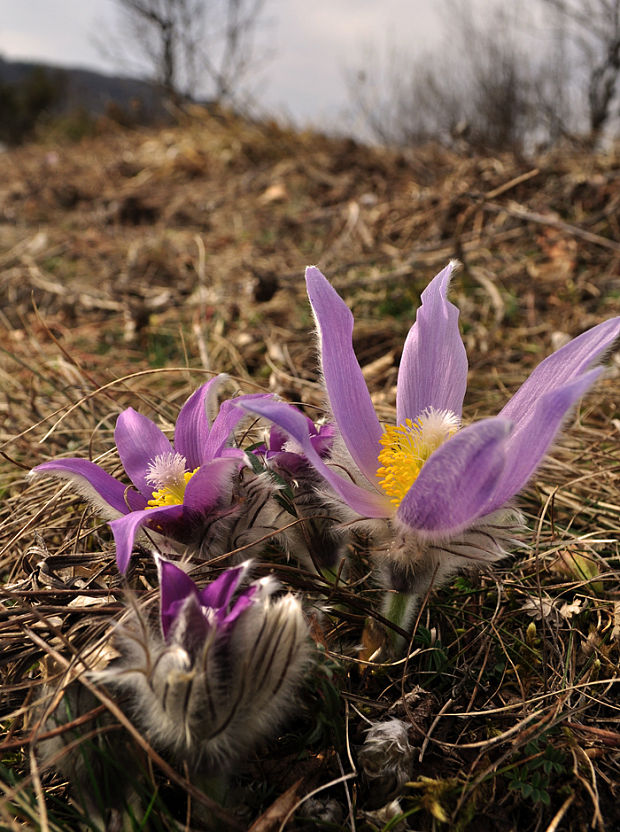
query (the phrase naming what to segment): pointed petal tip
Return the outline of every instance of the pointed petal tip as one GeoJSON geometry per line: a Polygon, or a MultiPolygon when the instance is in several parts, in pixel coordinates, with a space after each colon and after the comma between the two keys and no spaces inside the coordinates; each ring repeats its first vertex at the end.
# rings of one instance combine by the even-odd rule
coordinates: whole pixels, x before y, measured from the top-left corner
{"type": "Polygon", "coordinates": [[[416,319],[408,334],[403,347],[397,381],[397,422],[402,425],[408,417],[415,420],[428,406],[440,410],[450,410],[460,417],[467,384],[468,360],[458,326],[459,310],[446,298],[455,262],[451,262],[433,278],[421,294],[421,304],[416,313],[416,319]]]}
{"type": "Polygon", "coordinates": [[[421,300],[428,302],[438,289],[441,297],[446,301],[449,287],[456,267],[460,265],[459,261],[455,260],[450,260],[448,264],[439,272],[437,273],[427,285],[421,294],[421,300]]]}
{"type": "Polygon", "coordinates": [[[353,314],[345,302],[324,274],[315,266],[308,266],[305,272],[306,287],[309,300],[313,310],[319,321],[320,330],[320,320],[323,315],[327,315],[333,323],[338,323],[346,329],[353,326],[353,314]]]}
{"type": "Polygon", "coordinates": [[[38,465],[29,472],[29,478],[37,478],[43,475],[48,475],[71,482],[78,493],[90,501],[101,515],[109,519],[117,514],[125,515],[130,511],[143,508],[146,501],[142,496],[114,478],[98,465],[86,459],[78,458],[59,458],[46,461],[38,465]]]}
{"type": "Polygon", "coordinates": [[[620,334],[620,315],[603,322],[579,335],[542,360],[499,413],[513,419],[518,426],[526,427],[532,419],[538,402],[547,394],[551,394],[563,387],[569,388],[575,380],[586,376],[594,382],[595,377],[587,375],[593,368],[600,367],[601,362],[613,347],[620,334]]]}
{"type": "Polygon", "coordinates": [[[160,577],[160,590],[162,598],[162,606],[168,606],[173,600],[177,600],[186,596],[197,590],[194,582],[180,566],[167,559],[162,559],[160,577]]]}
{"type": "Polygon", "coordinates": [[[116,556],[117,566],[122,575],[126,572],[131,556],[136,535],[141,527],[151,523],[153,528],[158,532],[165,533],[165,524],[179,520],[183,513],[183,505],[175,505],[159,508],[149,508],[141,510],[136,510],[108,522],[113,534],[116,547],[116,556]],[[155,527],[161,524],[161,529],[155,527]]]}
{"type": "Polygon", "coordinates": [[[321,279],[326,280],[325,276],[322,273],[319,268],[315,265],[308,265],[305,270],[305,276],[306,280],[311,279],[309,280],[321,279]]]}
{"type": "Polygon", "coordinates": [[[343,440],[358,467],[371,483],[376,483],[377,456],[379,449],[379,438],[382,432],[363,374],[353,348],[353,333],[354,321],[352,312],[328,280],[314,267],[310,267],[306,274],[307,293],[316,322],[320,356],[325,386],[331,409],[343,440]]]}
{"type": "Polygon", "coordinates": [[[575,377],[569,382],[548,391],[540,396],[532,406],[526,420],[515,418],[515,429],[507,444],[507,462],[493,500],[492,508],[496,510],[521,491],[543,461],[553,443],[557,438],[571,411],[578,401],[605,372],[605,367],[597,366],[575,377]]]}

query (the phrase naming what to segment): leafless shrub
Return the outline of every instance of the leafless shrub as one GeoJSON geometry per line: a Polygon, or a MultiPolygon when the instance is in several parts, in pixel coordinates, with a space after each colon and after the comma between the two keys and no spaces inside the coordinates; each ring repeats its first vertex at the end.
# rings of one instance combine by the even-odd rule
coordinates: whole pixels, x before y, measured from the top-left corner
{"type": "Polygon", "coordinates": [[[560,139],[588,135],[595,141],[613,117],[620,71],[620,0],[589,0],[585,5],[575,0],[541,0],[516,8],[499,5],[476,12],[476,5],[458,0],[443,0],[446,33],[439,47],[427,53],[416,53],[391,44],[381,56],[373,46],[366,49],[363,70],[348,74],[348,83],[353,109],[371,138],[387,144],[418,144],[435,138],[450,146],[466,144],[482,151],[522,150],[555,143],[560,139]]]}
{"type": "Polygon", "coordinates": [[[581,74],[581,81],[586,94],[590,136],[595,141],[613,118],[619,116],[618,101],[620,86],[620,0],[542,0],[554,28],[561,29],[566,25],[566,37],[576,57],[575,70],[581,74]]]}
{"type": "Polygon", "coordinates": [[[416,57],[395,47],[389,48],[386,67],[382,72],[376,55],[370,50],[366,70],[348,78],[354,108],[364,121],[372,137],[384,143],[411,144],[437,138],[449,145],[466,137],[468,143],[482,149],[521,149],[535,122],[535,110],[532,93],[537,83],[536,68],[532,66],[510,23],[510,12],[498,8],[491,22],[482,23],[468,15],[464,6],[454,4],[452,11],[456,32],[432,53],[416,57]]]}

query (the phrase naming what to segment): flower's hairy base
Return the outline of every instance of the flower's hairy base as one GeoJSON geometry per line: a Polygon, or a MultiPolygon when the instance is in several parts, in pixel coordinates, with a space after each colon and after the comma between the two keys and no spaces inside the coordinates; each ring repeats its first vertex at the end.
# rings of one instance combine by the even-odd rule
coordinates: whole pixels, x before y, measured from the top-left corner
{"type": "Polygon", "coordinates": [[[460,420],[453,412],[429,407],[422,412],[416,420],[409,419],[402,425],[385,425],[383,434],[379,440],[383,448],[378,455],[380,466],[377,471],[377,476],[381,478],[379,484],[390,498],[391,503],[398,507],[418,476],[424,464],[433,452],[456,433],[460,425],[460,420]]]}
{"type": "Polygon", "coordinates": [[[392,521],[392,534],[379,558],[385,561],[386,583],[391,589],[423,598],[431,588],[439,588],[459,572],[480,570],[507,556],[515,546],[524,544],[516,539],[520,530],[524,525],[524,519],[519,511],[511,507],[506,507],[481,518],[460,534],[446,540],[428,541],[422,540],[403,524],[392,521]]]}
{"type": "Polygon", "coordinates": [[[227,565],[239,563],[261,551],[270,540],[275,542],[281,538],[280,530],[291,521],[291,516],[275,499],[278,487],[267,473],[255,475],[250,469],[243,469],[234,477],[229,504],[220,511],[213,511],[197,520],[189,535],[188,554],[201,560],[209,560],[231,552],[235,553],[226,561],[227,565]]]}
{"type": "Polygon", "coordinates": [[[290,505],[281,514],[279,519],[283,526],[281,537],[282,543],[287,553],[311,571],[320,571],[325,568],[336,572],[341,561],[345,556],[350,538],[350,532],[341,526],[338,503],[334,503],[333,496],[321,493],[322,479],[308,463],[300,463],[294,475],[276,463],[270,463],[270,469],[285,481],[292,494],[290,505]],[[291,523],[296,518],[301,522],[291,523]]]}
{"type": "Polygon", "coordinates": [[[179,452],[161,454],[155,457],[149,466],[146,481],[155,486],[152,497],[148,502],[148,507],[153,508],[183,504],[186,486],[198,469],[187,471],[187,461],[179,452]]]}

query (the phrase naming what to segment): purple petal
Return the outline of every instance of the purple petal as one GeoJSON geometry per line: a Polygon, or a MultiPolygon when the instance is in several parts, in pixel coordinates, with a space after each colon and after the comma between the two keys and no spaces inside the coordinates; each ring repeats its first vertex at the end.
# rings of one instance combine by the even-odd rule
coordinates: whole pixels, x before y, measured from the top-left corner
{"type": "Polygon", "coordinates": [[[115,440],[121,460],[125,470],[137,489],[148,499],[152,497],[153,487],[146,480],[149,465],[156,456],[163,454],[173,454],[173,449],[171,443],[157,426],[148,418],[139,413],[132,408],[128,408],[119,415],[116,425],[115,434],[115,440]]]}
{"type": "Polygon", "coordinates": [[[229,448],[224,448],[221,452],[219,458],[225,458],[236,459],[239,461],[247,461],[246,452],[240,448],[235,448],[231,447],[229,448]]]}
{"type": "Polygon", "coordinates": [[[209,387],[206,403],[206,408],[209,430],[211,428],[219,410],[219,389],[222,383],[230,378],[227,373],[221,373],[212,381],[217,382],[209,387]]]}
{"type": "Polygon", "coordinates": [[[541,396],[538,401],[532,404],[532,412],[515,424],[514,430],[507,444],[507,462],[491,506],[491,510],[501,507],[504,503],[522,489],[542,460],[560,429],[570,409],[604,371],[603,368],[596,368],[560,388],[552,390],[541,396]]]}
{"type": "Polygon", "coordinates": [[[269,397],[264,394],[250,394],[223,402],[216,418],[213,423],[206,449],[206,459],[213,459],[220,457],[236,427],[244,416],[244,411],[238,406],[244,401],[260,400],[269,397]]]}
{"type": "Polygon", "coordinates": [[[276,426],[272,426],[270,430],[268,444],[267,452],[278,452],[282,451],[287,440],[287,435],[276,426]]]}
{"type": "Polygon", "coordinates": [[[416,419],[422,411],[431,406],[439,410],[449,410],[460,416],[467,383],[467,357],[458,327],[459,310],[446,299],[453,266],[449,265],[435,277],[421,295],[422,305],[417,309],[416,320],[409,332],[404,345],[397,381],[397,424],[404,424],[407,418],[416,419]]]}
{"type": "Polygon", "coordinates": [[[387,497],[375,490],[366,490],[340,476],[327,466],[313,447],[312,439],[308,431],[307,419],[300,411],[288,404],[271,400],[245,403],[243,407],[250,412],[274,422],[298,443],[308,460],[342,498],[350,506],[361,516],[377,518],[390,516],[393,512],[392,507],[387,497]]]}
{"type": "Polygon", "coordinates": [[[168,612],[170,618],[166,641],[180,645],[194,657],[199,653],[209,632],[214,625],[214,621],[205,615],[205,610],[200,604],[197,595],[193,594],[175,601],[170,606],[168,612]]]}
{"type": "Polygon", "coordinates": [[[541,362],[499,414],[514,421],[517,427],[532,420],[537,401],[544,394],[562,387],[585,372],[609,350],[620,333],[620,316],[604,322],[580,335],[541,362]]]}
{"type": "Polygon", "coordinates": [[[377,459],[380,449],[379,440],[382,430],[374,410],[371,399],[352,345],[353,317],[345,303],[317,268],[309,267],[306,271],[307,292],[316,319],[323,375],[331,409],[343,439],[355,462],[371,483],[376,483],[377,459]]]}
{"type": "Polygon", "coordinates": [[[147,509],[133,512],[120,518],[114,520],[109,523],[114,536],[116,547],[116,560],[119,571],[124,574],[129,563],[136,533],[140,527],[147,525],[155,531],[162,534],[166,534],[166,526],[171,524],[181,519],[183,515],[183,505],[174,505],[160,508],[147,509]]]}
{"type": "Polygon", "coordinates": [[[78,492],[89,500],[105,515],[126,514],[131,510],[142,509],[146,503],[145,499],[131,488],[117,480],[94,463],[88,460],[77,458],[68,458],[47,461],[34,468],[32,472],[41,473],[46,472],[54,476],[74,482],[78,492]]]}
{"type": "MultiPolygon", "coordinates": [[[[263,445],[254,449],[253,453],[265,456],[269,459],[275,459],[279,465],[287,466],[305,464],[305,458],[291,447],[284,449],[288,439],[287,435],[275,426],[270,429],[268,449],[263,445]]],[[[313,447],[321,457],[327,456],[331,450],[336,432],[335,426],[330,423],[323,424],[318,428],[310,418],[306,416],[308,431],[313,447]]]]}
{"type": "Polygon", "coordinates": [[[217,612],[218,623],[224,625],[229,625],[238,619],[243,613],[247,609],[255,602],[254,596],[257,590],[256,585],[251,585],[237,598],[229,612],[226,612],[226,607],[217,612]]]}
{"type": "Polygon", "coordinates": [[[200,603],[204,606],[209,607],[214,609],[227,608],[234,595],[237,588],[246,573],[248,568],[248,564],[243,564],[239,566],[227,569],[217,578],[199,592],[200,603]]]}
{"type": "Polygon", "coordinates": [[[302,453],[284,452],[270,452],[267,456],[268,466],[275,471],[293,477],[297,476],[304,467],[309,465],[307,458],[302,453]]]}
{"type": "Polygon", "coordinates": [[[243,460],[235,456],[233,457],[219,458],[200,467],[187,484],[184,495],[184,507],[190,511],[205,514],[217,507],[220,503],[228,501],[230,497],[232,476],[239,470],[243,460]]]}
{"type": "Polygon", "coordinates": [[[218,413],[213,423],[211,432],[207,446],[207,459],[211,460],[220,456],[222,451],[229,442],[231,436],[238,424],[243,419],[243,411],[236,407],[233,401],[229,400],[222,403],[218,413]]]}
{"type": "Polygon", "coordinates": [[[462,430],[435,451],[426,462],[398,509],[396,517],[413,530],[430,539],[451,535],[463,530],[476,518],[487,513],[505,463],[506,441],[512,425],[508,420],[496,417],[481,421],[462,430]]]}
{"type": "Polygon", "coordinates": [[[221,378],[217,376],[196,390],[187,400],[179,412],[175,428],[174,444],[175,450],[185,457],[188,469],[192,470],[203,464],[207,459],[205,452],[210,431],[207,414],[207,401],[211,392],[219,385],[221,378]]]}
{"type": "Polygon", "coordinates": [[[334,424],[326,423],[319,427],[318,432],[313,424],[314,433],[311,436],[311,440],[314,448],[321,457],[327,456],[330,452],[332,448],[336,432],[334,424]]]}
{"type": "Polygon", "coordinates": [[[178,602],[191,595],[198,596],[198,591],[195,584],[184,571],[170,561],[161,558],[158,562],[160,567],[160,592],[161,602],[160,611],[162,632],[165,639],[178,612],[178,602]]]}

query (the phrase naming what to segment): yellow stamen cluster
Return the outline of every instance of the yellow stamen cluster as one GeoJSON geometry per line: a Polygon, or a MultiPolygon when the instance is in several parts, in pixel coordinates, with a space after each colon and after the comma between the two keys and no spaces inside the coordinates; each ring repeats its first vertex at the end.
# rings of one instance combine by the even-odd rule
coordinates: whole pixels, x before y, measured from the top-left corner
{"type": "Polygon", "coordinates": [[[379,467],[376,475],[381,478],[379,484],[390,498],[391,503],[398,507],[418,476],[425,462],[437,448],[454,435],[459,425],[458,417],[450,411],[439,411],[429,408],[414,421],[408,418],[403,425],[384,425],[384,432],[379,441],[383,447],[378,456],[379,467]]]}
{"type": "Polygon", "coordinates": [[[147,508],[152,508],[163,507],[182,504],[184,500],[184,495],[187,484],[199,468],[197,468],[190,472],[183,472],[182,478],[163,487],[153,492],[152,497],[148,502],[147,508]]]}

